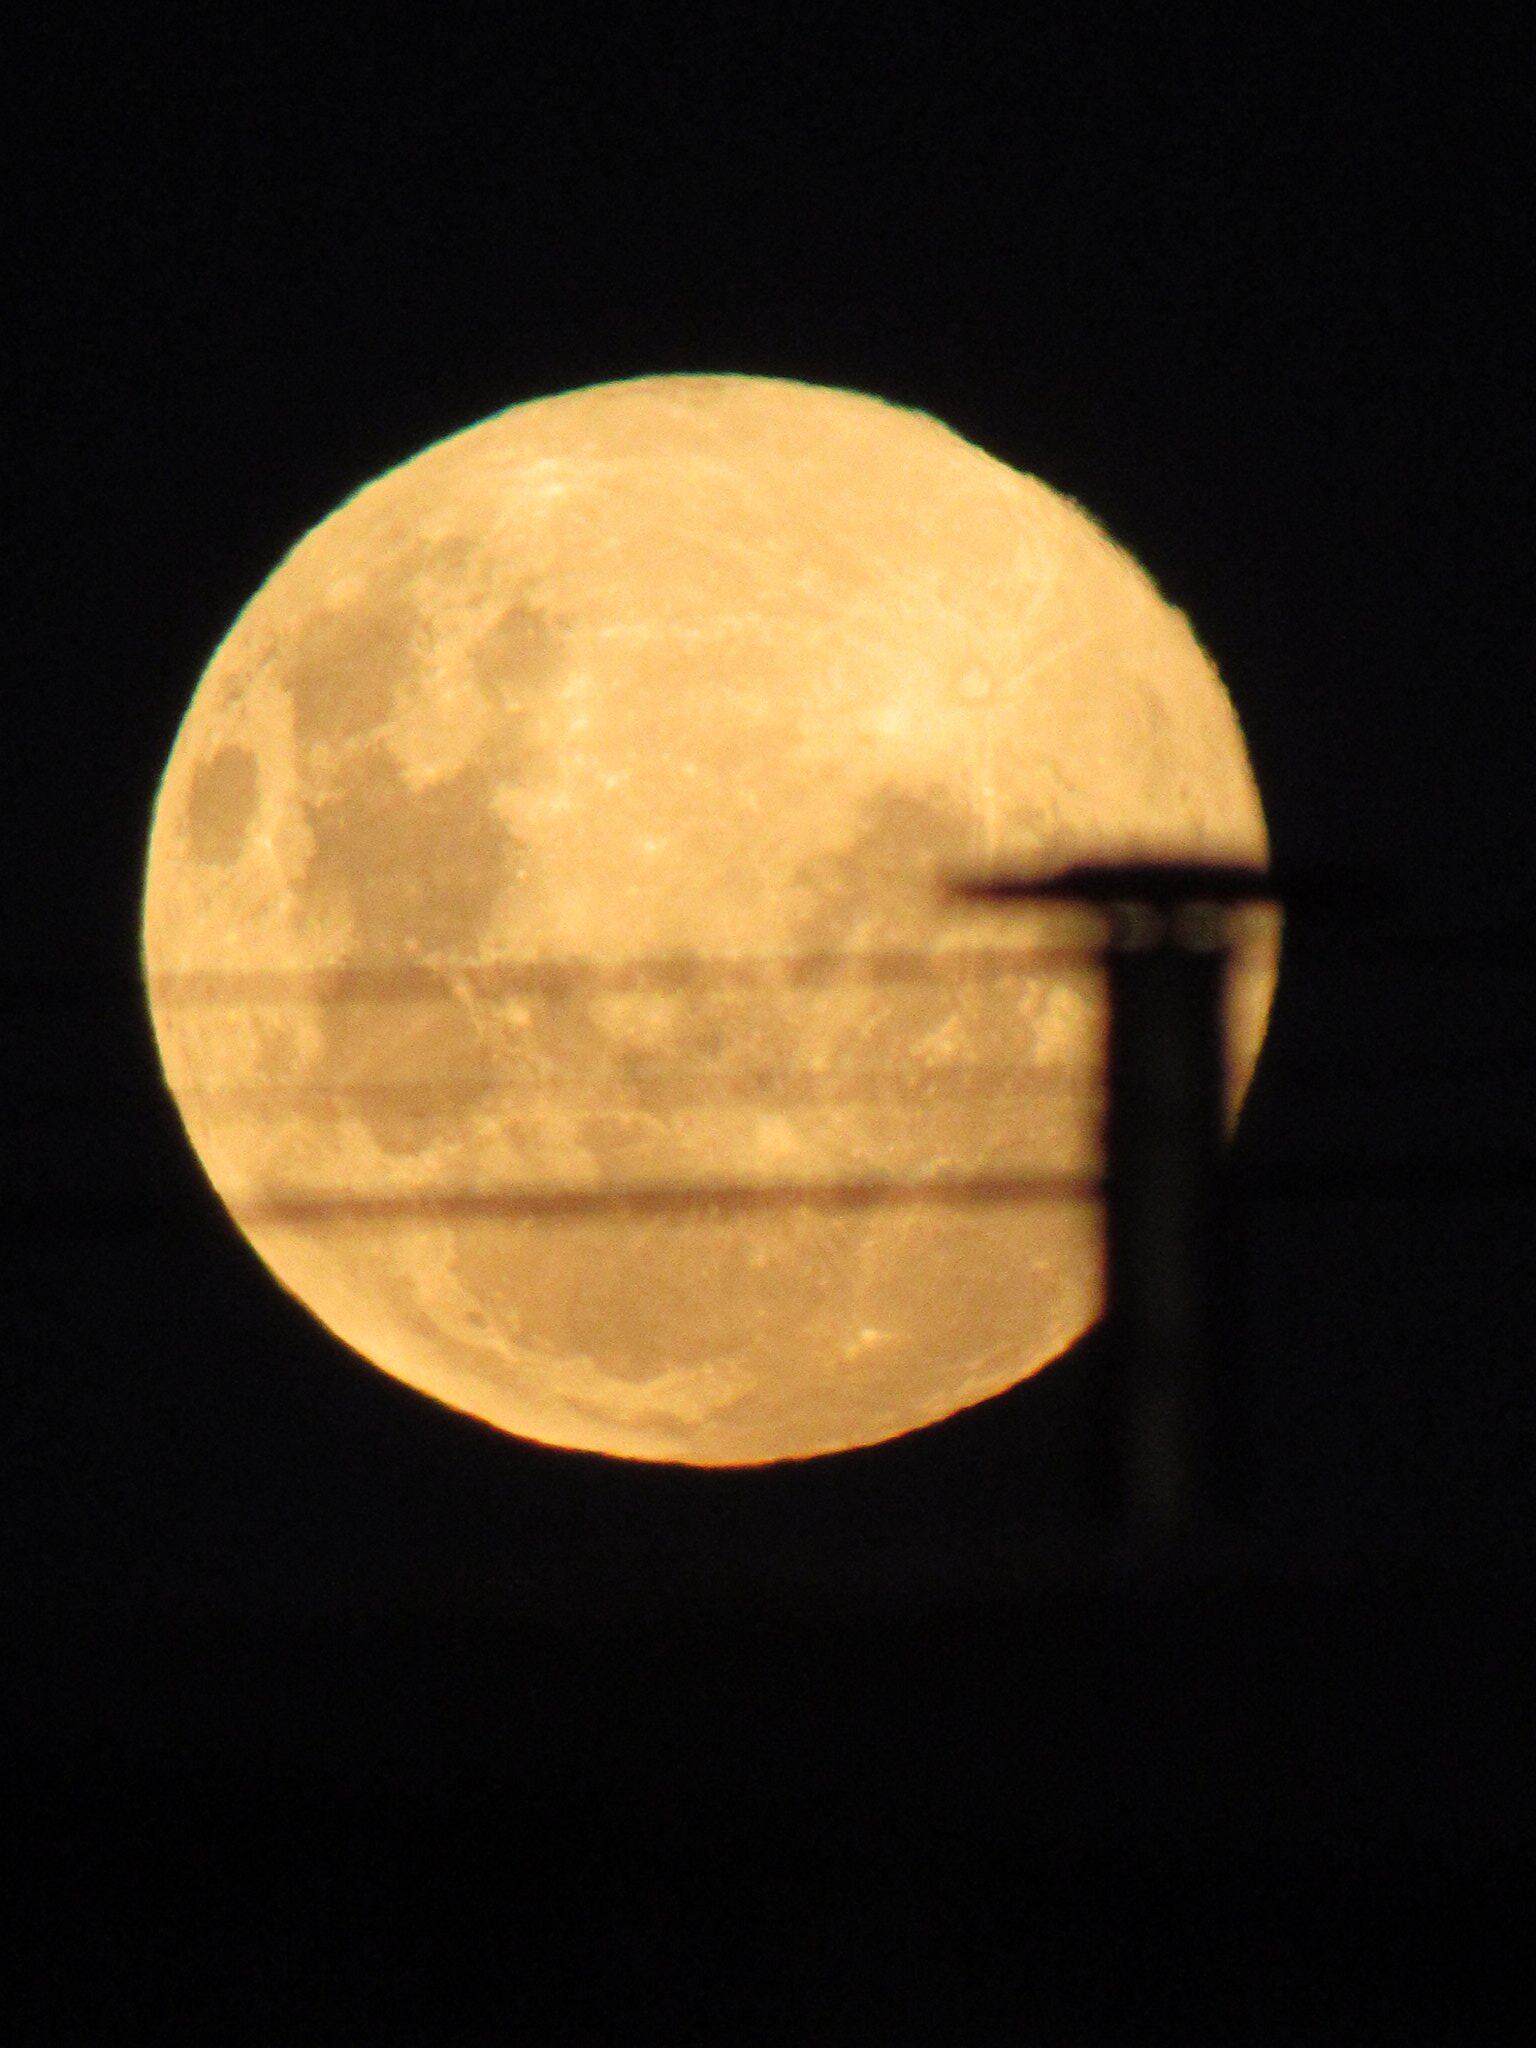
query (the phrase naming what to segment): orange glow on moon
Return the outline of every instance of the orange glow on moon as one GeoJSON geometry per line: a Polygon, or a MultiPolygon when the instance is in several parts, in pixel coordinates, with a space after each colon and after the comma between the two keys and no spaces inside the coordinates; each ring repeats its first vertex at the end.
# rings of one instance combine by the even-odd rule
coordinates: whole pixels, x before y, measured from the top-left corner
{"type": "MultiPolygon", "coordinates": [[[[1063,1352],[1100,1312],[1100,1230],[1095,1205],[1061,1182],[1098,1170],[1103,1008],[1091,965],[1027,948],[1047,927],[942,900],[944,875],[1112,858],[1268,859],[1263,815],[1234,711],[1187,621],[1079,507],[920,414],[854,392],[749,376],[651,376],[521,404],[431,447],[362,489],[300,541],[248,603],[197,685],[156,798],[145,885],[143,956],[165,1079],[211,1183],[269,1270],[346,1344],[413,1387],[521,1437],[628,1457],[727,1465],[820,1454],[895,1436],[1004,1389],[1063,1352]],[[985,1176],[1045,1181],[1029,1201],[835,1200],[828,1188],[985,1176]],[[723,1184],[794,1192],[735,1202],[686,1192],[723,1184]],[[627,1207],[634,1188],[683,1192],[627,1207]]],[[[1275,978],[1270,944],[1236,978],[1234,1098],[1254,1068],[1275,978]]]]}

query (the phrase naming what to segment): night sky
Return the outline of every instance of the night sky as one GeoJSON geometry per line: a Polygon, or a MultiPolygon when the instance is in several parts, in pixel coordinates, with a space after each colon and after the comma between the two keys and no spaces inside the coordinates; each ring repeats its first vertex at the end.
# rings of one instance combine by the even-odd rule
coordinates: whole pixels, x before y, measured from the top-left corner
{"type": "Polygon", "coordinates": [[[1091,9],[990,42],[950,21],[840,33],[776,10],[711,9],[542,29],[520,14],[515,52],[436,11],[392,42],[347,19],[61,26],[21,66],[9,470],[19,487],[4,895],[8,1434],[5,1724],[30,1910],[47,1930],[12,2039],[127,2041],[182,2020],[222,2040],[625,2040],[656,2027],[709,2042],[1142,2041],[1199,2019],[1234,2041],[1446,2035],[1510,1963],[1532,1856],[1533,1142],[1528,551],[1517,547],[1515,58],[1462,22],[1176,32],[1156,9],[1091,9]],[[1094,1339],[1011,1394],[895,1444],[794,1466],[711,1474],[557,1452],[507,1438],[410,1392],[338,1345],[271,1280],[222,1215],[163,1091],[136,968],[142,864],[155,784],[197,677],[238,610],[297,537],[383,468],[519,399],[658,370],[746,371],[849,386],[918,407],[1086,505],[1190,616],[1239,708],[1281,865],[1350,882],[1333,914],[1294,919],[1270,1038],[1234,1155],[1246,1337],[1231,1367],[1247,1457],[1240,1529],[1153,1579],[1083,1536],[1094,1339]]]}

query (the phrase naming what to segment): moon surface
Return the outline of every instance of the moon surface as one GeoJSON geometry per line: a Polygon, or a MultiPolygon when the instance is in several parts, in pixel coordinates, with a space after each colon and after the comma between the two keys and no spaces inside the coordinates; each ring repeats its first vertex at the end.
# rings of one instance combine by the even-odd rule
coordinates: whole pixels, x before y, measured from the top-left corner
{"type": "MultiPolygon", "coordinates": [[[[809,1456],[890,1438],[1001,1391],[1063,1352],[1101,1312],[1102,987],[1092,955],[1061,948],[1062,917],[946,902],[945,876],[1124,857],[1266,861],[1264,816],[1233,707],[1185,618],[1080,507],[917,412],[851,391],[746,375],[669,375],[614,382],[518,405],[446,439],[365,486],[297,543],[244,608],[196,687],[153,807],[142,926],[146,990],[167,1084],[212,1186],[271,1273],[347,1346],[424,1393],[525,1439],[622,1456],[719,1466],[809,1456]]],[[[1233,978],[1233,1113],[1257,1058],[1274,983],[1274,946],[1257,946],[1233,978]]]]}

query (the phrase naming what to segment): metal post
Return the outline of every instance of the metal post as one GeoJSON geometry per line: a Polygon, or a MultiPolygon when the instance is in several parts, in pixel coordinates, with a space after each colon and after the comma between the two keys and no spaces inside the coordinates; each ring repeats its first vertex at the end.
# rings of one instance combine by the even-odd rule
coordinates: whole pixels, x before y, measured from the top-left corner
{"type": "Polygon", "coordinates": [[[1225,1089],[1224,1015],[1227,957],[1224,914],[1216,906],[1132,901],[1112,906],[1107,958],[1109,994],[1108,1098],[1104,1146],[1107,1316],[1113,1389],[1111,1422],[1121,1519],[1134,1536],[1169,1537],[1197,1522],[1211,1503],[1211,1417],[1219,1276],[1216,1246],[1225,1089]]]}
{"type": "Polygon", "coordinates": [[[1109,993],[1108,1080],[1104,1141],[1107,1348],[1103,1356],[1093,1452],[1099,1510],[1138,1545],[1156,1548],[1197,1527],[1226,1503],[1227,1476],[1214,1418],[1222,1406],[1216,1372],[1230,1367],[1226,1262],[1220,1254],[1227,1229],[1219,1180],[1225,1125],[1229,909],[1238,904],[1279,900],[1272,876],[1235,864],[1155,863],[1077,867],[1050,879],[997,876],[957,882],[952,893],[970,900],[1070,901],[1108,913],[1105,959],[1109,993]]]}

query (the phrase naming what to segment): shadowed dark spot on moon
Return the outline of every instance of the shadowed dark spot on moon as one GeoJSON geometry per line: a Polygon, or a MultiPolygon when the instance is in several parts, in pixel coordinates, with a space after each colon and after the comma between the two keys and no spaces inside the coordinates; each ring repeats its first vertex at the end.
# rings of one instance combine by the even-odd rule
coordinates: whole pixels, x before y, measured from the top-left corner
{"type": "Polygon", "coordinates": [[[449,533],[407,552],[401,560],[396,573],[400,575],[416,574],[435,579],[447,577],[463,570],[474,557],[474,546],[469,536],[462,533],[449,533]]]}
{"type": "Polygon", "coordinates": [[[200,764],[192,776],[186,811],[189,852],[197,862],[228,864],[238,859],[255,813],[257,801],[257,765],[254,755],[247,749],[226,745],[200,764]]]}
{"type": "MultiPolygon", "coordinates": [[[[932,974],[851,988],[848,999],[805,1009],[797,1057],[818,1056],[830,1076],[846,1075],[866,1096],[850,1128],[869,1144],[849,1161],[850,1167],[907,1171],[1079,1171],[1091,1068],[1087,1055],[1073,1074],[1039,1071],[1040,1023],[1057,994],[1083,991],[1082,971],[1059,965],[988,968],[974,960],[941,965],[936,957],[932,974]]],[[[796,928],[798,944],[811,955],[880,950],[923,952],[937,943],[947,913],[940,889],[944,878],[977,864],[976,820],[968,805],[945,790],[886,788],[870,796],[852,839],[801,864],[794,878],[808,905],[796,928]]]]}
{"type": "Polygon", "coordinates": [[[515,604],[502,613],[470,655],[475,680],[499,701],[516,703],[525,689],[536,689],[555,679],[561,669],[564,644],[563,636],[545,614],[524,604],[515,604]]]}
{"type": "Polygon", "coordinates": [[[390,966],[474,947],[502,890],[516,877],[520,847],[491,808],[498,775],[473,764],[440,782],[412,791],[384,747],[374,746],[352,760],[331,792],[306,808],[313,836],[313,851],[303,884],[303,898],[344,911],[352,926],[351,964],[390,966]]]}
{"type": "Polygon", "coordinates": [[[808,907],[795,926],[798,943],[808,951],[834,950],[847,945],[900,945],[931,937],[940,911],[939,878],[971,859],[977,824],[969,809],[944,790],[890,788],[876,791],[861,808],[860,827],[846,845],[820,853],[797,868],[791,886],[808,907]]]}
{"type": "Polygon", "coordinates": [[[357,740],[375,729],[387,718],[399,689],[414,669],[419,620],[414,609],[394,598],[365,600],[341,610],[316,612],[308,621],[286,657],[284,680],[292,696],[295,737],[301,746],[357,740]]]}
{"type": "Polygon", "coordinates": [[[503,776],[519,780],[526,771],[527,731],[535,704],[564,670],[565,637],[546,615],[523,602],[507,608],[468,655],[470,676],[495,710],[491,744],[503,776]]]}
{"type": "Polygon", "coordinates": [[[472,766],[425,790],[410,790],[388,752],[376,745],[352,761],[332,792],[308,808],[314,847],[301,892],[305,901],[344,913],[352,931],[345,964],[319,996],[322,1051],[308,1078],[318,1089],[338,1091],[382,1146],[391,1151],[418,1151],[435,1141],[495,1085],[495,1072],[473,1018],[447,986],[423,992],[413,977],[392,990],[388,972],[473,954],[499,896],[518,877],[521,849],[490,807],[497,779],[493,770],[472,766]],[[370,970],[369,996],[358,997],[347,970],[360,967],[370,970]]]}
{"type": "Polygon", "coordinates": [[[322,1026],[321,1052],[307,1080],[335,1106],[352,1113],[386,1152],[413,1155],[450,1133],[496,1083],[472,1015],[455,997],[446,979],[391,996],[361,994],[346,969],[322,978],[316,995],[322,1026]]]}
{"type": "MultiPolygon", "coordinates": [[[[792,887],[807,907],[795,926],[797,947],[812,955],[921,948],[932,943],[937,931],[937,876],[957,864],[973,829],[967,810],[944,790],[911,791],[894,787],[876,791],[861,808],[859,828],[845,845],[824,851],[797,867],[792,887]]],[[[856,990],[844,1004],[820,1006],[816,1050],[831,1070],[881,1074],[884,1089],[904,1093],[912,1078],[911,1049],[954,1014],[958,994],[946,984],[915,982],[856,990]]],[[[967,1053],[976,1052],[967,1033],[967,1053]]]]}

